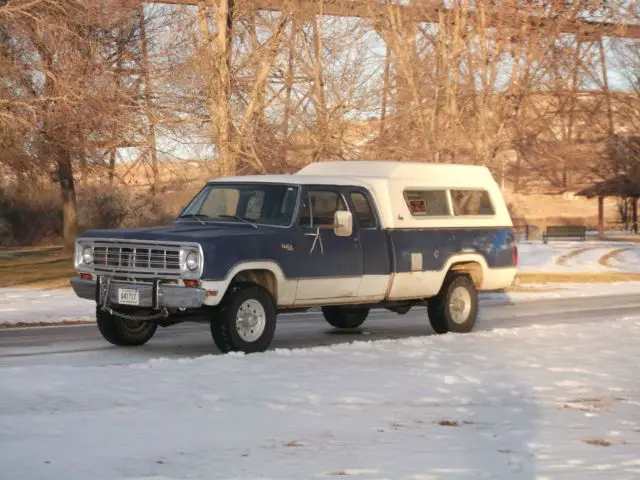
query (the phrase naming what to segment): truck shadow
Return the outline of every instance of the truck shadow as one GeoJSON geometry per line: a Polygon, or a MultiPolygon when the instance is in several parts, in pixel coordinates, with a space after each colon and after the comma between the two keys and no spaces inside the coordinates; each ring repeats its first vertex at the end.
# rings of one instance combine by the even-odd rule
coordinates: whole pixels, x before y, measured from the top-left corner
{"type": "MultiPolygon", "coordinates": [[[[362,341],[397,340],[435,335],[429,324],[426,309],[416,308],[406,315],[400,316],[393,314],[372,315],[361,327],[354,329],[336,329],[327,325],[321,315],[298,318],[291,316],[278,323],[274,339],[269,350],[282,349],[293,349],[322,347],[362,341]]],[[[193,356],[221,354],[212,341],[208,325],[188,323],[158,330],[155,337],[146,345],[135,351],[148,356],[193,356]]],[[[481,311],[476,328],[477,332],[498,329],[518,328],[539,322],[540,318],[535,316],[530,319],[520,319],[516,313],[495,319],[481,311]]]]}

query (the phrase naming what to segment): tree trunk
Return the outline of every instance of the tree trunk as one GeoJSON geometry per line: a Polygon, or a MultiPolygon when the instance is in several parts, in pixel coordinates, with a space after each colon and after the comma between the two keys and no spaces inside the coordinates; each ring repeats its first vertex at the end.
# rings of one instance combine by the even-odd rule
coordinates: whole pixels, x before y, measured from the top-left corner
{"type": "Polygon", "coordinates": [[[237,174],[236,156],[232,149],[231,100],[231,43],[233,23],[233,0],[221,0],[216,13],[217,34],[216,38],[217,48],[218,85],[217,115],[211,120],[218,123],[218,150],[217,155],[221,176],[231,176],[237,174]]]}
{"type": "Polygon", "coordinates": [[[153,107],[153,89],[150,71],[147,34],[146,33],[146,23],[144,12],[144,7],[141,6],[139,10],[139,18],[141,58],[144,86],[144,93],[143,91],[147,121],[147,130],[146,134],[147,138],[148,148],[152,171],[152,175],[150,189],[152,196],[156,196],[158,185],[158,161],[156,131],[156,119],[153,107]]]}
{"type": "Polygon", "coordinates": [[[391,48],[387,43],[386,47],[384,67],[381,106],[379,133],[379,139],[386,148],[387,146],[384,140],[385,132],[385,123],[387,111],[387,102],[389,97],[390,83],[391,48]]]}
{"type": "Polygon", "coordinates": [[[109,171],[108,175],[110,184],[113,184],[115,173],[116,156],[116,152],[115,148],[110,151],[109,167],[109,171]]]}
{"type": "Polygon", "coordinates": [[[633,196],[632,201],[632,215],[633,227],[633,231],[636,235],[638,232],[638,198],[633,196]]]}
{"type": "Polygon", "coordinates": [[[322,23],[325,19],[322,15],[322,5],[321,3],[320,14],[313,17],[312,24],[312,31],[315,57],[314,66],[315,95],[314,96],[316,120],[317,140],[318,144],[313,155],[313,162],[317,162],[325,157],[325,153],[328,149],[329,134],[328,129],[327,107],[325,95],[325,90],[323,70],[323,45],[322,38],[323,32],[322,23]]]}
{"type": "Polygon", "coordinates": [[[63,230],[64,248],[65,252],[69,253],[73,252],[75,242],[78,232],[78,222],[76,196],[75,186],[70,153],[65,149],[60,149],[57,161],[59,181],[61,187],[63,215],[63,230]]]}

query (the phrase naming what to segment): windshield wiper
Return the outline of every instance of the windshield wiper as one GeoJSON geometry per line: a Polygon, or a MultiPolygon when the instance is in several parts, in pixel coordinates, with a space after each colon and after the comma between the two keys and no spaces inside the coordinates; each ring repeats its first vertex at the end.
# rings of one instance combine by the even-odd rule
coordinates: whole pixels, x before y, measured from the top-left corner
{"type": "Polygon", "coordinates": [[[244,222],[253,227],[257,229],[259,227],[253,223],[252,222],[252,221],[246,218],[236,215],[218,215],[218,217],[223,218],[233,218],[244,222]]]}
{"type": "Polygon", "coordinates": [[[184,214],[179,216],[179,218],[183,218],[192,217],[199,221],[202,225],[206,225],[206,224],[201,218],[201,217],[210,218],[206,215],[202,214],[188,213],[190,214],[184,214]]]}

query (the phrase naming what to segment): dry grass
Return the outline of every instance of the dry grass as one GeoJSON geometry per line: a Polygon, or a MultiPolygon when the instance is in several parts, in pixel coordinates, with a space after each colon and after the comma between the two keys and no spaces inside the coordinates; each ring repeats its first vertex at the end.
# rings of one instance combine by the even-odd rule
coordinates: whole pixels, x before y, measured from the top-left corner
{"type": "Polygon", "coordinates": [[[455,420],[449,420],[445,419],[435,422],[435,423],[442,426],[446,426],[455,427],[459,426],[459,422],[455,420]]]}
{"type": "Polygon", "coordinates": [[[291,440],[285,443],[286,448],[287,447],[299,447],[303,446],[303,443],[297,440],[291,440]]]}
{"type": "Polygon", "coordinates": [[[95,321],[75,320],[64,320],[64,321],[52,323],[53,322],[34,322],[30,323],[24,322],[10,323],[0,323],[0,329],[22,328],[35,327],[52,327],[64,325],[86,325],[95,324],[95,321]]]}
{"type": "Polygon", "coordinates": [[[640,281],[640,273],[611,272],[593,273],[581,273],[577,272],[559,273],[519,273],[516,280],[521,284],[526,283],[608,283],[630,281],[640,281]]]}
{"type": "Polygon", "coordinates": [[[604,439],[600,439],[594,438],[596,439],[587,439],[583,442],[591,445],[602,446],[607,446],[607,447],[612,445],[612,442],[608,440],[604,439]]]}
{"type": "Polygon", "coordinates": [[[523,285],[519,284],[508,287],[505,291],[510,292],[523,292],[527,293],[536,292],[543,292],[554,291],[558,289],[556,288],[545,286],[538,286],[534,284],[528,285],[523,285]]]}
{"type": "Polygon", "coordinates": [[[62,251],[62,247],[43,247],[41,248],[15,249],[0,249],[0,287],[8,287],[23,286],[53,288],[68,286],[69,278],[74,274],[72,257],[62,251]]]}

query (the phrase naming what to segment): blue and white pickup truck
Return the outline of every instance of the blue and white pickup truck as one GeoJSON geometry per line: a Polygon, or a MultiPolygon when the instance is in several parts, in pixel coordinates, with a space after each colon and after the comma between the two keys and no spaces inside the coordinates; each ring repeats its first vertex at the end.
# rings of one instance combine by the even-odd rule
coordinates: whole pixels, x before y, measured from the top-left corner
{"type": "Polygon", "coordinates": [[[502,289],[512,284],[516,274],[517,248],[511,219],[500,190],[488,169],[479,166],[377,161],[348,161],[311,164],[292,175],[246,176],[219,178],[207,183],[171,225],[163,227],[88,231],[76,240],[75,266],[78,273],[71,282],[77,296],[96,301],[97,326],[105,339],[118,346],[142,345],[151,339],[157,328],[187,321],[208,321],[214,342],[221,351],[257,352],[266,350],[274,338],[277,313],[320,307],[327,322],[336,328],[353,329],[364,323],[371,308],[385,308],[403,315],[413,306],[426,306],[431,327],[438,333],[472,331],[478,313],[478,291],[502,289]]]}

